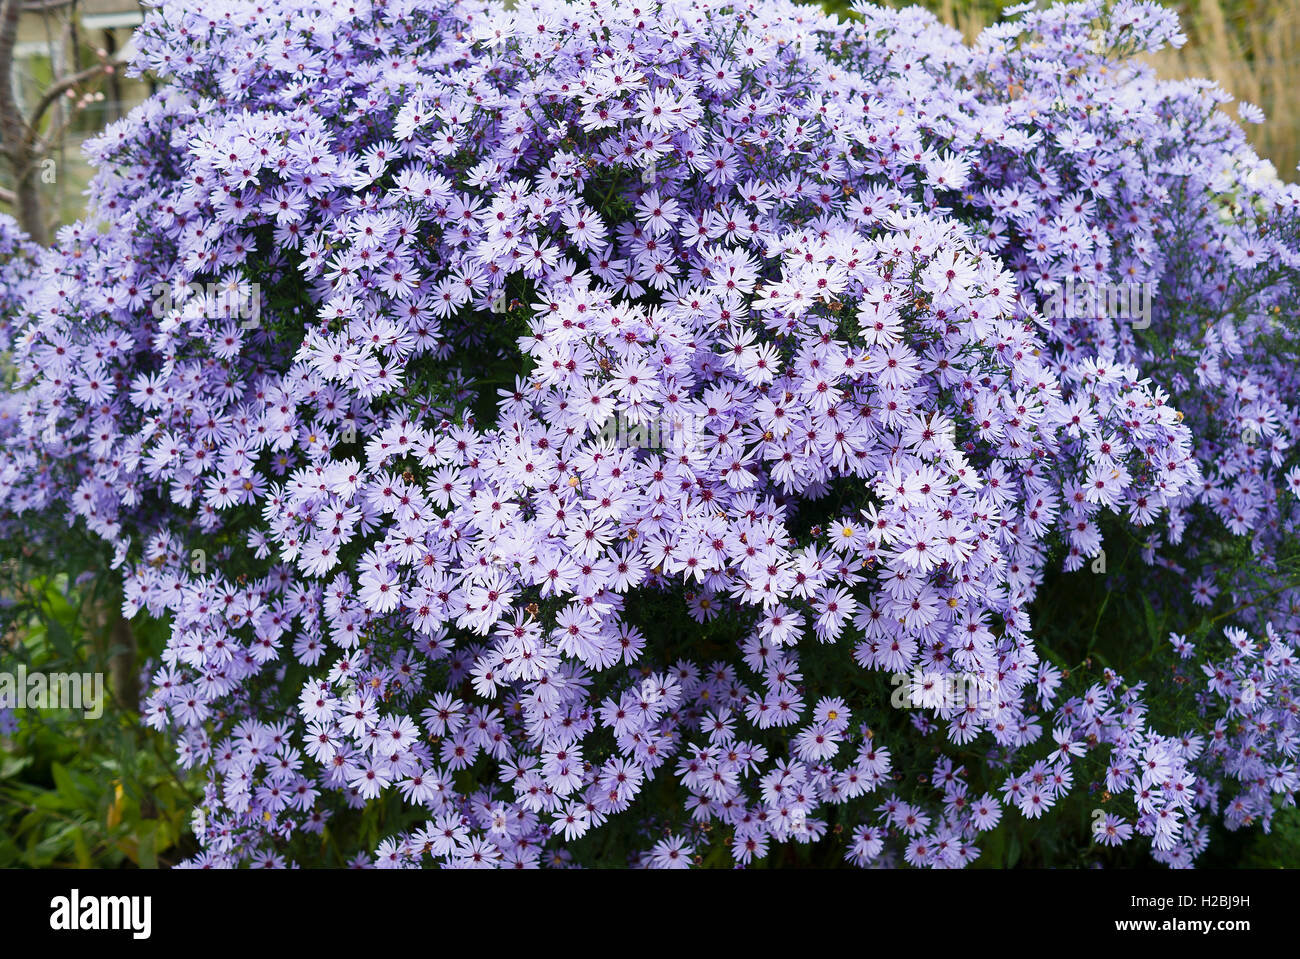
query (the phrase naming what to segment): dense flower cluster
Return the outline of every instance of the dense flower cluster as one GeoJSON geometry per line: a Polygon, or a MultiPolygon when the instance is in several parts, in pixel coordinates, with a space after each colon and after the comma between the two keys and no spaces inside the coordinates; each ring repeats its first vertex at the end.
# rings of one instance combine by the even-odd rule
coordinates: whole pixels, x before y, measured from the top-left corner
{"type": "MultiPolygon", "coordinates": [[[[0,352],[8,353],[12,349],[15,330],[20,326],[24,306],[38,283],[37,266],[40,250],[29,239],[12,217],[0,213],[0,352]]],[[[16,398],[11,393],[0,397],[0,403],[12,405],[16,398]]]]}
{"type": "MultiPolygon", "coordinates": [[[[177,731],[181,764],[208,772],[197,865],[286,864],[298,837],[392,792],[409,812],[358,864],[528,865],[569,861],[574,841],[618,818],[650,828],[637,863],[685,867],[708,841],[725,841],[736,864],[838,831],[851,862],[964,866],[1010,806],[1035,819],[1073,791],[1080,759],[1101,756],[1106,793],[1126,799],[1094,825],[1103,845],[1143,835],[1159,860],[1185,866],[1202,850],[1225,781],[1242,788],[1222,809],[1230,826],[1271,816],[1273,796],[1295,797],[1298,598],[1279,568],[1226,586],[1259,629],[1228,628],[1229,660],[1201,663],[1203,733],[1148,722],[1147,686],[1114,673],[1074,695],[1039,645],[1029,611],[1050,562],[1074,572],[1101,555],[1103,521],[1131,531],[1149,564],[1195,578],[1188,607],[1224,588],[1198,538],[1250,533],[1261,555],[1279,557],[1296,535],[1296,367],[1285,362],[1300,256],[1300,190],[1271,178],[1205,84],[1159,82],[1125,56],[1177,38],[1173,16],[1148,3],[1079,3],[1020,14],[968,47],[926,13],[861,7],[850,24],[788,2],[433,2],[186,4],[165,0],[137,35],[138,65],[167,80],[159,93],[92,142],[94,220],[65,228],[23,306],[29,324],[12,346],[23,383],[0,483],[0,504],[12,516],[63,509],[115,548],[128,613],[168,618],[172,635],[143,706],[147,723],[177,731]],[[909,747],[874,732],[892,674],[914,674],[915,730],[982,747],[1005,777],[1000,796],[971,789],[969,770],[944,757],[929,772],[930,798],[902,794],[895,762],[909,747]],[[1055,289],[1071,281],[1152,289],[1150,322],[1052,306],[1055,289]],[[984,695],[955,703],[926,693],[969,678],[984,695]],[[666,625],[675,606],[698,625],[681,637],[666,625]]],[[[1172,639],[1184,660],[1225,646],[1209,634],[1172,639]]]]}
{"type": "MultiPolygon", "coordinates": [[[[0,354],[7,354],[13,349],[15,332],[23,326],[25,306],[39,284],[37,265],[40,252],[10,215],[0,214],[0,354]]],[[[9,443],[16,433],[20,432],[19,415],[24,403],[22,394],[6,390],[0,394],[0,443],[9,443]]],[[[8,455],[0,458],[0,484],[7,489],[14,485],[23,485],[27,478],[23,476],[21,463],[8,455]]],[[[0,729],[6,728],[10,721],[9,710],[0,708],[0,729]]]]}

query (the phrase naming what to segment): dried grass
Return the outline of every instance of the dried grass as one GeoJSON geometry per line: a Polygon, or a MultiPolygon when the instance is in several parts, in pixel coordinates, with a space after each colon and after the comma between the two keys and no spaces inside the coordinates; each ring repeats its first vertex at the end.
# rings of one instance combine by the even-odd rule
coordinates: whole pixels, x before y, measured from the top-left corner
{"type": "Polygon", "coordinates": [[[1148,58],[1162,77],[1175,78],[1192,76],[1212,79],[1238,100],[1248,101],[1262,108],[1266,116],[1265,123],[1244,125],[1249,139],[1260,155],[1272,161],[1284,179],[1294,180],[1296,167],[1300,160],[1300,0],[1265,0],[1247,17],[1240,14],[1230,19],[1219,0],[1196,0],[1189,2],[1183,19],[1188,41],[1180,50],[1167,49],[1148,58]]]}
{"type": "MultiPolygon", "coordinates": [[[[1235,98],[1260,106],[1267,116],[1264,124],[1244,124],[1249,140],[1260,155],[1272,161],[1284,179],[1294,180],[1300,157],[1300,0],[1215,0],[1185,0],[1177,6],[1188,41],[1181,49],[1167,49],[1146,58],[1163,78],[1205,77],[1216,82],[1235,98]]],[[[942,21],[957,28],[970,41],[999,16],[998,8],[980,0],[929,0],[927,4],[942,21]]],[[[1235,115],[1235,105],[1226,106],[1235,115]]],[[[895,0],[897,6],[908,0],[895,0]]]]}

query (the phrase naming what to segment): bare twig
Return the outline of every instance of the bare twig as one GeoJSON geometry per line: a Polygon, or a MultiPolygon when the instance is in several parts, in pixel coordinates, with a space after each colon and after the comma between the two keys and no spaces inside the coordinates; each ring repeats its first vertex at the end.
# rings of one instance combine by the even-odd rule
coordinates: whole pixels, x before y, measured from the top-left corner
{"type": "Polygon", "coordinates": [[[104,73],[110,64],[102,62],[70,75],[51,85],[43,94],[34,107],[28,120],[29,134],[25,142],[29,145],[35,141],[37,127],[42,116],[66,92],[104,73]]]}

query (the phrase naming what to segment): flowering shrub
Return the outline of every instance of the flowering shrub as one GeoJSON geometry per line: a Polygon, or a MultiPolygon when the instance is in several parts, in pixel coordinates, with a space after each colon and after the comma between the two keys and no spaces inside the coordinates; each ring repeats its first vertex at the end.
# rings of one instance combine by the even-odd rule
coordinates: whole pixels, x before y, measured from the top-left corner
{"type": "MultiPolygon", "coordinates": [[[[23,285],[31,281],[33,263],[38,251],[23,233],[14,218],[5,214],[0,214],[0,260],[6,267],[3,277],[4,286],[0,288],[0,310],[4,311],[1,315],[9,319],[17,312],[23,293],[28,292],[23,285]]],[[[6,351],[11,347],[7,340],[4,345],[6,351]]]]}
{"type": "Polygon", "coordinates": [[[1024,8],[969,47],[925,12],[861,7],[847,24],[793,3],[443,2],[206,4],[202,12],[165,0],[137,33],[138,63],[166,80],[157,95],[94,140],[90,219],[66,228],[20,305],[18,428],[7,440],[1,497],[10,524],[56,512],[113,545],[127,615],[166,618],[171,634],[141,708],[147,724],[175,733],[181,765],[207,773],[193,865],[312,863],[325,826],[358,865],[526,866],[590,860],[589,834],[619,834],[633,864],[752,863],[782,844],[834,843],[853,864],[965,865],[1007,815],[1036,819],[1078,794],[1098,846],[1141,839],[1160,862],[1188,866],[1206,846],[1212,821],[1268,824],[1277,801],[1294,802],[1297,662],[1295,337],[1300,192],[1254,156],[1210,85],[1160,82],[1131,55],[1179,40],[1173,16],[1150,2],[1024,8]],[[1107,591],[1148,596],[1148,624],[1173,635],[1110,665],[1093,635],[1075,650],[1062,623],[1031,615],[1044,584],[1101,576],[1123,541],[1142,556],[1107,591]],[[1065,304],[1063,284],[1145,288],[1150,316],[1065,304]]]}
{"type": "MultiPolygon", "coordinates": [[[[0,213],[0,353],[8,354],[13,349],[15,329],[20,326],[26,300],[33,295],[38,284],[36,266],[39,250],[22,231],[13,217],[0,213]]],[[[17,415],[23,404],[21,396],[6,390],[0,397],[0,438],[7,441],[18,428],[17,415]]],[[[19,480],[20,471],[17,462],[7,455],[0,463],[0,474],[6,487],[19,480]]],[[[12,380],[12,368],[5,367],[5,384],[12,380]]]]}

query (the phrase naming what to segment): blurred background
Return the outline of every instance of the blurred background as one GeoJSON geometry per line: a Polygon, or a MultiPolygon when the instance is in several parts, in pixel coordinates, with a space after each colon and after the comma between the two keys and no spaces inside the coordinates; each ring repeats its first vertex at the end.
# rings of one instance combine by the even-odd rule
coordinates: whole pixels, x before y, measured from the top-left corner
{"type": "MultiPolygon", "coordinates": [[[[5,669],[102,671],[113,693],[101,719],[85,723],[57,710],[0,710],[0,867],[163,867],[195,852],[189,812],[201,794],[201,782],[178,771],[168,740],[142,726],[134,706],[146,661],[165,645],[165,626],[148,620],[126,623],[119,614],[121,602],[104,550],[92,541],[70,550],[65,530],[32,530],[24,542],[0,541],[0,664],[5,669]],[[58,550],[42,549],[42,542],[60,543],[58,550]]],[[[41,240],[80,215],[90,171],[80,154],[81,143],[151,94],[149,81],[123,77],[122,66],[131,54],[131,34],[144,12],[135,0],[0,0],[0,79],[0,148],[0,211],[18,217],[41,240]],[[19,210],[18,196],[36,195],[36,205],[19,210]]],[[[1275,164],[1283,180],[1295,180],[1300,150],[1300,0],[1186,0],[1175,4],[1189,42],[1150,59],[1165,77],[1208,76],[1234,96],[1263,108],[1267,121],[1246,129],[1257,151],[1275,164]]],[[[1202,861],[1202,865],[1275,866],[1300,861],[1300,818],[1293,809],[1278,818],[1270,835],[1249,829],[1202,861]]],[[[997,19],[1010,0],[925,0],[924,5],[971,40],[997,19]]],[[[1011,853],[992,846],[977,867],[1056,864],[1030,829],[1011,853]]],[[[826,10],[846,15],[847,0],[825,0],[826,10]]],[[[0,356],[0,375],[8,386],[13,371],[0,356]]]]}
{"type": "MultiPolygon", "coordinates": [[[[1146,58],[1164,78],[1206,77],[1220,84],[1234,99],[1247,101],[1263,109],[1267,123],[1247,126],[1248,137],[1259,154],[1274,164],[1283,180],[1294,181],[1300,157],[1300,99],[1297,95],[1300,78],[1300,0],[1163,0],[1164,5],[1178,11],[1187,42],[1180,50],[1167,50],[1146,58]]],[[[932,10],[939,19],[959,29],[970,42],[982,29],[998,20],[1003,9],[1014,5],[1021,0],[924,0],[918,4],[932,10]]],[[[837,14],[848,10],[849,2],[828,0],[822,5],[837,14]]],[[[893,2],[885,5],[900,7],[912,4],[893,2]]]]}

